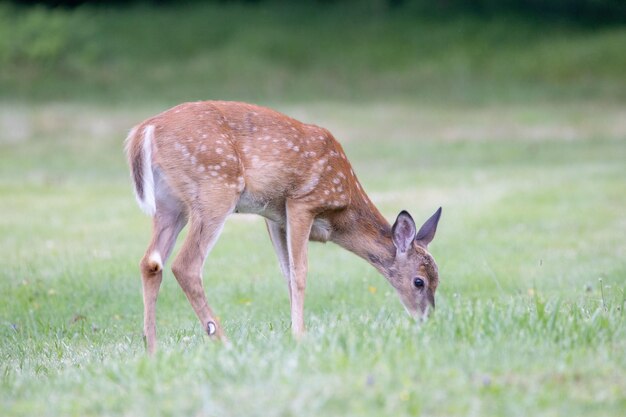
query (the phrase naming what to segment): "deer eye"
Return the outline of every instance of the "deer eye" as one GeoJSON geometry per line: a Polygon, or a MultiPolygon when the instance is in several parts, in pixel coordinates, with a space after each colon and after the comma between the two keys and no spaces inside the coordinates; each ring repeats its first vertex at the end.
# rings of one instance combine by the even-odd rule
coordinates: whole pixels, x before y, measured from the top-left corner
{"type": "Polygon", "coordinates": [[[414,286],[417,288],[423,288],[424,286],[424,281],[422,278],[416,277],[413,282],[414,286]]]}

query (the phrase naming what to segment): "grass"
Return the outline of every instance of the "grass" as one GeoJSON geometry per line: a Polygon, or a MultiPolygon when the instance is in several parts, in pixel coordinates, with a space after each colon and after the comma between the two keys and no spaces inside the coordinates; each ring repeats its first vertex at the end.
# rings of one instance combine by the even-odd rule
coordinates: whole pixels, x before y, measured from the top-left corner
{"type": "Polygon", "coordinates": [[[601,107],[582,104],[485,106],[428,106],[397,100],[383,104],[324,102],[274,105],[281,110],[324,125],[337,132],[363,184],[389,219],[405,207],[422,221],[441,203],[445,211],[432,249],[442,274],[436,315],[421,327],[409,321],[391,288],[368,264],[335,246],[312,244],[306,308],[308,335],[300,344],[290,338],[287,294],[261,219],[233,216],[209,258],[204,277],[209,300],[222,319],[233,345],[228,348],[208,341],[171,273],[167,271],[158,305],[159,354],[147,359],[141,338],[142,307],[137,263],[149,238],[149,220],[140,213],[133,198],[121,148],[127,127],[157,111],[159,106],[126,107],[68,104],[3,105],[0,110],[3,125],[0,148],[0,248],[5,255],[0,273],[0,401],[4,415],[318,416],[451,415],[621,416],[626,408],[626,329],[624,319],[626,277],[625,164],[626,153],[624,107],[610,101],[601,107]]]}
{"type": "Polygon", "coordinates": [[[0,411],[6,416],[321,416],[449,416],[453,415],[560,416],[623,416],[626,409],[626,240],[626,105],[624,26],[596,27],[505,18],[448,17],[428,20],[411,12],[375,12],[338,6],[259,7],[238,4],[153,8],[20,9],[0,3],[0,312],[0,411]],[[341,141],[365,189],[389,219],[405,208],[420,222],[442,204],[443,216],[431,250],[439,264],[441,277],[435,316],[419,326],[409,320],[389,285],[363,261],[333,245],[312,244],[305,314],[309,334],[298,344],[290,336],[287,292],[261,219],[233,215],[207,262],[203,278],[211,306],[220,316],[233,345],[210,344],[168,268],[156,310],[160,350],[154,359],[145,356],[141,335],[142,309],[138,263],[149,238],[150,221],[136,207],[122,150],[122,141],[131,125],[178,102],[211,98],[252,100],[330,129],[341,141]]]}

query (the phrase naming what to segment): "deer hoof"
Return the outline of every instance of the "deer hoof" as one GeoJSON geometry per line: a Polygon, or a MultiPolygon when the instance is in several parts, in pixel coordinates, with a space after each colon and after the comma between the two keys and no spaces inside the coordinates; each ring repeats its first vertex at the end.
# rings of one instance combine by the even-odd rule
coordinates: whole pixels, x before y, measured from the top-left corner
{"type": "Polygon", "coordinates": [[[216,333],[217,327],[215,323],[216,322],[210,321],[207,324],[206,330],[208,335],[211,336],[212,336],[216,333]]]}

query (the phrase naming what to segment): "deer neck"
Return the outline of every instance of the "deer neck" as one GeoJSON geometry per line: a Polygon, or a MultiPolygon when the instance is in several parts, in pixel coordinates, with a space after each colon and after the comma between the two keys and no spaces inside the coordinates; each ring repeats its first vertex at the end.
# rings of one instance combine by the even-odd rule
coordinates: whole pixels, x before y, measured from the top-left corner
{"type": "Polygon", "coordinates": [[[395,257],[396,250],[391,237],[391,226],[369,199],[364,196],[361,201],[352,204],[335,225],[332,240],[339,245],[367,261],[386,277],[390,275],[389,268],[395,257]]]}

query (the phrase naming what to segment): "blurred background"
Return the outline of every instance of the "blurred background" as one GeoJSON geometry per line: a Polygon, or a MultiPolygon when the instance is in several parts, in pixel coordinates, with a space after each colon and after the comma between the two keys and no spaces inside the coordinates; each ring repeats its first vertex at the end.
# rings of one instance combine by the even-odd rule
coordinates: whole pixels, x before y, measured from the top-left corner
{"type": "Polygon", "coordinates": [[[624,99],[626,2],[619,0],[315,0],[117,1],[95,0],[5,1],[0,2],[0,95],[3,99],[114,102],[151,101],[172,102],[212,98],[260,101],[355,100],[396,99],[464,103],[552,100],[624,99]]]}

